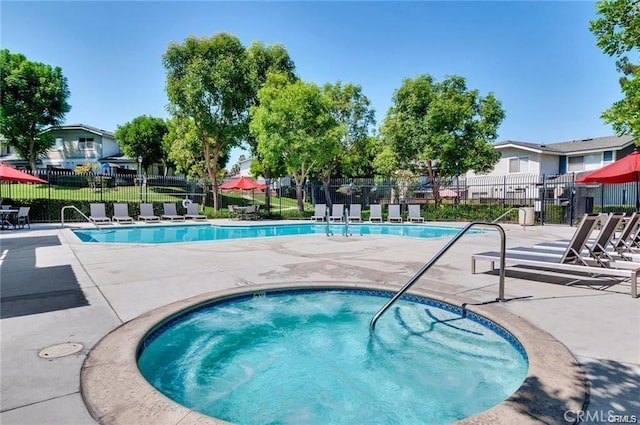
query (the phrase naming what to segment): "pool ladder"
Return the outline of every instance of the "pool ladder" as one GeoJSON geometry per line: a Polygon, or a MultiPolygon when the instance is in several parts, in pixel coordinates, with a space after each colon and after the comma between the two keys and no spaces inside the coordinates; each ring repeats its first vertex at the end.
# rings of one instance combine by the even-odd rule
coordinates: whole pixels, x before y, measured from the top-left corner
{"type": "Polygon", "coordinates": [[[102,230],[103,229],[94,222],[75,206],[71,205],[70,206],[66,206],[62,207],[61,212],[61,225],[63,228],[64,224],[64,213],[66,209],[73,209],[83,217],[90,223],[95,227],[102,230]]]}
{"type": "MultiPolygon", "coordinates": [[[[348,237],[354,235],[351,233],[349,233],[349,209],[345,209],[343,213],[344,227],[344,231],[343,236],[348,237]]],[[[325,219],[326,223],[326,236],[334,236],[333,231],[331,231],[330,226],[329,218],[330,216],[328,208],[326,211],[326,215],[325,219]]],[[[359,235],[362,236],[362,233],[359,235]]]]}
{"type": "Polygon", "coordinates": [[[442,248],[391,298],[373,317],[370,322],[369,329],[371,334],[375,329],[375,325],[379,318],[418,280],[430,267],[448,251],[450,247],[456,243],[465,233],[475,226],[484,226],[495,227],[500,234],[501,242],[500,261],[499,284],[499,292],[497,301],[504,301],[505,260],[506,252],[506,238],[504,230],[499,224],[483,222],[472,222],[468,224],[457,234],[442,248]]]}

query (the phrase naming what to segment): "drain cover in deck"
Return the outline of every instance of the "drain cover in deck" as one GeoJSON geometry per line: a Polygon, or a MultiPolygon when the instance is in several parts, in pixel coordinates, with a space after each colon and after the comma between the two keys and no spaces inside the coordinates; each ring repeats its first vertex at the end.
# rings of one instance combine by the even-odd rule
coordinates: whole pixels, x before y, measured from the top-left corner
{"type": "Polygon", "coordinates": [[[38,353],[41,358],[57,358],[67,356],[78,352],[82,350],[83,345],[79,343],[62,343],[45,348],[38,353]]]}

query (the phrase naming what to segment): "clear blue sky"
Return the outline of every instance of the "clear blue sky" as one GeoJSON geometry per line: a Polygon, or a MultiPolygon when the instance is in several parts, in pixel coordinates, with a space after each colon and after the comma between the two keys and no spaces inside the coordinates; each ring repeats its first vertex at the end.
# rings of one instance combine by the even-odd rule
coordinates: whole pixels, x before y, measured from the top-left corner
{"type": "MultiPolygon", "coordinates": [[[[621,97],[614,60],[601,52],[588,28],[588,22],[596,17],[593,2],[483,2],[384,2],[149,2],[13,2],[4,0],[1,5],[1,47],[26,55],[28,59],[61,67],[69,82],[72,109],[66,118],[66,124],[82,123],[111,131],[141,114],[166,117],[165,73],[161,58],[170,42],[182,42],[188,35],[209,36],[222,31],[234,34],[247,46],[256,39],[266,44],[281,43],[285,45],[302,79],[320,84],[339,80],[359,84],[374,106],[379,125],[390,106],[393,93],[404,80],[426,72],[439,80],[448,75],[465,76],[469,88],[478,89],[483,96],[492,91],[502,102],[507,115],[500,128],[498,139],[548,143],[614,134],[613,130],[600,119],[601,112],[621,97]]],[[[229,168],[241,153],[236,150],[229,168]]]]}

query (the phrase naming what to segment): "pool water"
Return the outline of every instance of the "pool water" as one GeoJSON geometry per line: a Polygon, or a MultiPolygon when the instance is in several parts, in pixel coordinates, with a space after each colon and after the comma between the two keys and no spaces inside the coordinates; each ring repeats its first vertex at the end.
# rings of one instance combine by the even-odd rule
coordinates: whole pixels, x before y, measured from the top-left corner
{"type": "Polygon", "coordinates": [[[498,404],[516,391],[526,377],[528,362],[522,346],[505,330],[481,317],[446,304],[413,296],[400,300],[380,318],[371,337],[368,328],[371,317],[386,301],[387,294],[358,290],[303,290],[228,300],[201,307],[170,320],[147,336],[138,349],[138,367],[152,385],[171,399],[201,413],[238,424],[346,424],[367,423],[390,424],[444,424],[476,414],[498,404]]]}
{"type": "MultiPolygon", "coordinates": [[[[223,240],[245,238],[318,234],[326,234],[326,224],[300,223],[302,224],[279,224],[243,226],[239,225],[176,225],[166,226],[150,224],[139,226],[131,226],[110,228],[74,230],[75,235],[83,242],[122,243],[144,243],[153,244],[183,242],[223,240]]],[[[386,224],[354,224],[349,226],[349,233],[354,235],[377,234],[431,238],[446,236],[453,236],[459,232],[460,228],[442,226],[386,224]]],[[[336,235],[344,234],[345,226],[341,225],[330,225],[330,231],[336,235]]],[[[481,230],[473,230],[468,233],[476,233],[481,230]]]]}

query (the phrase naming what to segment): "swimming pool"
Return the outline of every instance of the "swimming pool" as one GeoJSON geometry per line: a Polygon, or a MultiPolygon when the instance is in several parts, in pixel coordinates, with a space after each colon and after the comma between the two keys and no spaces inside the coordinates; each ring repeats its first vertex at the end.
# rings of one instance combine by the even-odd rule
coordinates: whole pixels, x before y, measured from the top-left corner
{"type": "MultiPolygon", "coordinates": [[[[73,232],[82,242],[114,243],[141,243],[154,244],[184,242],[221,240],[248,238],[320,234],[326,234],[326,224],[303,223],[294,224],[226,225],[197,224],[191,225],[163,225],[147,224],[140,226],[130,226],[75,230],[73,232]]],[[[351,224],[349,228],[349,233],[355,235],[377,234],[429,238],[435,238],[445,236],[453,236],[462,229],[454,227],[413,224],[351,224]]],[[[340,235],[344,233],[345,228],[344,224],[331,224],[330,231],[335,235],[340,235]]],[[[477,233],[483,230],[475,229],[468,233],[477,233]]]]}
{"type": "Polygon", "coordinates": [[[138,348],[138,367],[149,382],[166,396],[191,409],[227,421],[245,424],[279,423],[334,424],[369,423],[399,424],[416,423],[445,424],[479,413],[501,402],[518,389],[527,374],[528,360],[522,345],[509,332],[483,317],[446,303],[418,296],[405,296],[380,321],[373,336],[369,334],[368,322],[390,293],[370,290],[299,290],[277,291],[219,299],[178,314],[158,326],[144,337],[138,348]]]}

